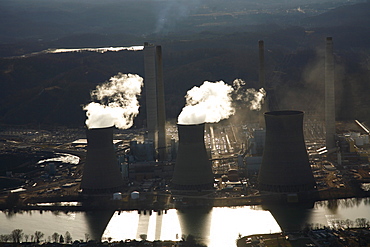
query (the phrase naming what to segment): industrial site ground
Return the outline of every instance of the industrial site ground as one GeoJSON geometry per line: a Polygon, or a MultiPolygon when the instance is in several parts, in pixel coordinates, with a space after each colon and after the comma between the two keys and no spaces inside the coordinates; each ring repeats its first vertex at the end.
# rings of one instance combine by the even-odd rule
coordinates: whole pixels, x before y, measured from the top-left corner
{"type": "MultiPolygon", "coordinates": [[[[251,174],[247,177],[240,176],[240,180],[248,183],[248,187],[239,187],[227,188],[219,175],[220,181],[218,188],[213,191],[205,191],[196,195],[177,194],[168,190],[170,180],[165,178],[150,179],[138,181],[129,181],[125,191],[122,191],[122,200],[113,201],[111,195],[98,198],[107,200],[94,200],[94,197],[84,196],[80,189],[84,159],[86,151],[83,147],[71,145],[72,141],[85,137],[85,129],[54,131],[47,131],[19,129],[18,130],[10,129],[2,132],[0,136],[0,154],[24,154],[42,159],[43,154],[47,159],[51,154],[60,153],[69,153],[80,157],[80,163],[76,165],[66,164],[59,164],[55,175],[50,176],[47,167],[30,162],[25,162],[11,172],[10,176],[0,178],[7,183],[14,183],[14,188],[4,189],[0,194],[0,209],[17,211],[22,210],[55,210],[78,211],[97,209],[106,207],[118,210],[163,210],[190,205],[209,206],[227,206],[258,205],[265,201],[280,195],[259,193],[256,188],[257,180],[256,174],[251,174]],[[140,191],[140,200],[132,199],[130,195],[131,191],[140,191]],[[89,201],[88,208],[82,201],[89,201]],[[149,180],[150,188],[146,185],[149,180]]],[[[369,144],[362,146],[360,153],[348,154],[342,165],[335,164],[337,157],[332,152],[311,160],[311,165],[317,185],[317,191],[313,193],[317,200],[325,200],[346,198],[369,197],[370,170],[367,152],[370,147],[369,144]]],[[[350,246],[368,243],[368,228],[343,230],[326,238],[315,239],[314,230],[310,232],[311,236],[307,235],[302,237],[276,234],[249,236],[242,236],[239,246],[255,246],[257,239],[259,245],[263,239],[264,246],[329,246],[330,241],[346,241],[337,243],[333,246],[350,246]],[[367,239],[363,243],[361,239],[367,239]]],[[[348,131],[363,131],[354,124],[337,124],[337,130],[344,133],[348,131]]],[[[309,152],[314,152],[322,143],[307,141],[306,145],[309,152]]],[[[124,134],[124,139],[128,140],[143,133],[134,131],[124,134]]],[[[127,140],[121,146],[127,145],[127,140]]]]}

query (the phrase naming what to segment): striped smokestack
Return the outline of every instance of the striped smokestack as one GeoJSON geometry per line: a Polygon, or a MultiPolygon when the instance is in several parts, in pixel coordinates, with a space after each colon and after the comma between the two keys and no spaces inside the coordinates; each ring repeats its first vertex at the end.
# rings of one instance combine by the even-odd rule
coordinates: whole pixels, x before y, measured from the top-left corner
{"type": "Polygon", "coordinates": [[[333,44],[332,37],[327,37],[326,40],[325,66],[325,114],[326,136],[326,145],[327,149],[331,149],[335,147],[335,107],[335,101],[334,78],[334,67],[333,48],[333,44]]]}

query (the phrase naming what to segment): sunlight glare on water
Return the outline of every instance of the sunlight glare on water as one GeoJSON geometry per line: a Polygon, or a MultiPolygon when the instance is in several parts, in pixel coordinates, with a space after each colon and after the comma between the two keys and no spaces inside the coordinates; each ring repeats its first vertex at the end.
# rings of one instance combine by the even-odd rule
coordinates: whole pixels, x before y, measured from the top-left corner
{"type": "Polygon", "coordinates": [[[183,234],[189,234],[189,229],[185,229],[187,224],[189,227],[193,222],[195,230],[202,231],[202,238],[205,244],[210,247],[227,246],[235,246],[235,241],[240,233],[242,236],[254,234],[272,233],[281,232],[281,229],[269,211],[258,209],[253,209],[250,207],[238,207],[236,208],[214,208],[203,218],[209,218],[209,221],[205,220],[203,225],[199,226],[196,218],[192,218],[191,213],[181,214],[175,209],[168,210],[166,214],[154,212],[150,215],[147,210],[146,215],[140,214],[136,211],[126,211],[119,214],[116,212],[110,221],[103,235],[103,241],[111,237],[113,241],[118,241],[128,239],[134,239],[141,240],[140,235],[144,233],[149,241],[158,240],[180,240],[183,234]]]}

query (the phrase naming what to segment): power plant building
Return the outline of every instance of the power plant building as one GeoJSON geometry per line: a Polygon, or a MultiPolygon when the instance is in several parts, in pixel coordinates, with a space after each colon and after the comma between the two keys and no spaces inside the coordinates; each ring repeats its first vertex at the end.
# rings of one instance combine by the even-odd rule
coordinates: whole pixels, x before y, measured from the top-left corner
{"type": "Polygon", "coordinates": [[[292,193],[307,191],[313,190],[316,184],[312,173],[304,140],[303,131],[303,119],[304,113],[300,111],[275,111],[265,113],[266,133],[265,145],[258,180],[260,191],[292,193]]]}
{"type": "Polygon", "coordinates": [[[175,190],[204,190],[213,189],[214,185],[214,178],[212,170],[212,165],[209,159],[204,140],[204,132],[205,124],[187,125],[182,125],[178,124],[179,143],[177,156],[175,164],[171,187],[175,190]]]}
{"type": "Polygon", "coordinates": [[[123,180],[113,144],[113,131],[114,127],[109,127],[107,128],[101,128],[87,129],[86,133],[87,137],[87,151],[86,160],[83,171],[83,175],[81,183],[81,188],[84,193],[98,194],[99,193],[110,193],[119,191],[123,185],[123,180]]]}

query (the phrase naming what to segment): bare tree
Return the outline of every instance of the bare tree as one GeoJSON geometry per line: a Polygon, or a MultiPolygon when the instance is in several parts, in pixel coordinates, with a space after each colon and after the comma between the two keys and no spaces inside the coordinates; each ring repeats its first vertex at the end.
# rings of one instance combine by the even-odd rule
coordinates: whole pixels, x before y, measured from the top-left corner
{"type": "Polygon", "coordinates": [[[58,242],[59,238],[60,235],[58,233],[54,232],[51,237],[52,237],[52,239],[56,244],[58,242]]]}
{"type": "Polygon", "coordinates": [[[39,243],[42,237],[43,238],[44,237],[44,233],[40,232],[41,231],[36,231],[34,235],[35,242],[39,243]]]}
{"type": "Polygon", "coordinates": [[[85,233],[85,240],[87,243],[90,239],[90,237],[89,233],[85,233]]]}
{"type": "Polygon", "coordinates": [[[7,242],[11,239],[11,235],[9,234],[3,234],[1,235],[0,236],[0,242],[7,242]]]}
{"type": "Polygon", "coordinates": [[[22,229],[14,229],[11,234],[11,237],[14,243],[20,243],[22,239],[24,234],[22,229]]]}
{"type": "Polygon", "coordinates": [[[355,223],[356,223],[358,227],[365,227],[368,223],[367,219],[365,218],[356,218],[355,223]]]}
{"type": "Polygon", "coordinates": [[[30,235],[26,234],[24,235],[25,241],[26,242],[28,242],[29,236],[30,235]]]}
{"type": "Polygon", "coordinates": [[[65,234],[65,242],[67,243],[71,243],[72,242],[72,238],[70,233],[67,231],[65,234]]]}

